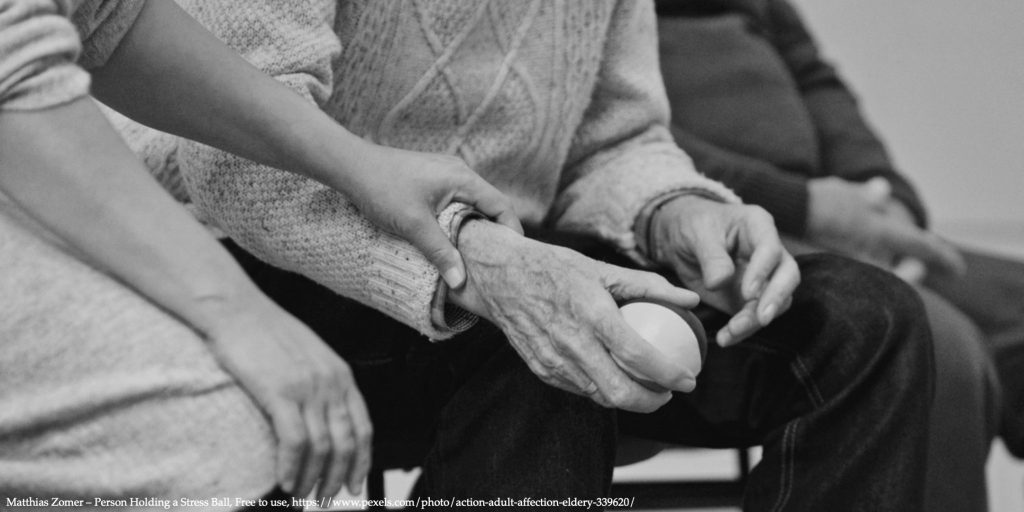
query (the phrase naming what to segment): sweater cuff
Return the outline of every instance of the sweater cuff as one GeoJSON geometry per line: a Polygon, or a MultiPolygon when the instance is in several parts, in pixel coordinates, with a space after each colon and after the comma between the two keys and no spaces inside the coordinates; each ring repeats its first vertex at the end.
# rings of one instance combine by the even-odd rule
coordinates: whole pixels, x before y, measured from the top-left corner
{"type": "Polygon", "coordinates": [[[78,62],[84,69],[91,69],[103,66],[118,47],[121,41],[134,24],[147,0],[115,1],[107,0],[103,1],[84,2],[74,13],[71,19],[83,39],[83,50],[78,62]]]}
{"type": "MultiPolygon", "coordinates": [[[[447,302],[448,286],[444,280],[440,278],[431,306],[431,320],[434,326],[439,332],[455,334],[466,330],[474,325],[478,320],[477,316],[454,304],[447,302]]],[[[453,204],[443,211],[439,219],[453,244],[457,244],[458,237],[462,226],[468,220],[486,218],[483,214],[464,205],[453,204]]]]}

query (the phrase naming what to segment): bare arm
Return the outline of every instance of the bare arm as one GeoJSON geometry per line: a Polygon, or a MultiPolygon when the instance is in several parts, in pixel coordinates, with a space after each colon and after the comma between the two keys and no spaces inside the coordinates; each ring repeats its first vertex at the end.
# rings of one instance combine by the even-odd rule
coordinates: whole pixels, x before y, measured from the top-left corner
{"type": "Polygon", "coordinates": [[[380,227],[410,241],[441,270],[450,286],[460,287],[463,273],[459,256],[434,219],[452,201],[470,204],[489,216],[517,229],[518,222],[507,200],[457,158],[411,152],[377,146],[350,133],[306,99],[250,65],[172,2],[151,1],[144,7],[135,24],[106,63],[93,71],[94,95],[123,114],[156,129],[198,141],[263,164],[305,175],[347,195],[364,215],[380,227]]]}
{"type": "Polygon", "coordinates": [[[279,441],[278,478],[282,486],[300,493],[309,492],[318,477],[323,477],[326,489],[337,489],[346,479],[354,490],[369,469],[369,418],[346,364],[303,325],[275,305],[257,289],[230,256],[189,213],[164,192],[121,141],[90,100],[84,98],[42,111],[0,111],[0,188],[21,207],[93,264],[115,276],[188,324],[210,341],[212,350],[270,416],[279,441]],[[331,438],[325,446],[320,444],[323,437],[331,438]],[[356,456],[347,457],[354,447],[356,456]]]}

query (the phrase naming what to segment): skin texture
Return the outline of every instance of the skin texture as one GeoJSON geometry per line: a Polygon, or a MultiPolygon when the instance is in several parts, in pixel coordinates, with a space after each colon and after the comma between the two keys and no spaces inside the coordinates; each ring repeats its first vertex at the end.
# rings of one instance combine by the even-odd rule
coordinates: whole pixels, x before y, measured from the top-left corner
{"type": "MultiPolygon", "coordinates": [[[[497,324],[533,372],[545,383],[588,397],[605,406],[640,412],[654,411],[669,400],[671,394],[650,389],[634,382],[612,361],[609,352],[628,367],[645,368],[651,381],[664,390],[691,391],[696,384],[691,371],[659,356],[659,352],[630,329],[617,309],[617,304],[633,299],[661,300],[687,309],[696,305],[696,294],[673,286],[657,274],[635,271],[597,262],[574,252],[527,239],[489,222],[473,221],[462,228],[458,242],[470,275],[466,287],[449,295],[449,300],[497,324]]],[[[710,298],[737,314],[717,340],[723,344],[737,343],[789,307],[792,292],[799,282],[799,272],[791,256],[784,250],[769,216],[760,208],[725,204],[690,195],[678,198],[663,206],[651,221],[660,261],[705,290],[710,298]]]]}
{"type": "Polygon", "coordinates": [[[883,178],[876,178],[864,183],[856,183],[832,177],[810,180],[808,187],[810,195],[808,209],[807,242],[890,270],[898,270],[901,277],[918,280],[924,277],[922,269],[911,262],[917,261],[924,265],[924,271],[942,274],[962,274],[966,265],[955,248],[937,236],[916,226],[910,213],[903,205],[891,197],[889,183],[883,178]]]}
{"type": "Polygon", "coordinates": [[[696,196],[681,196],[662,206],[651,221],[652,243],[651,258],[672,270],[689,288],[697,291],[706,302],[733,315],[728,324],[718,332],[716,341],[724,346],[738,343],[772,321],[790,306],[792,293],[800,281],[798,267],[790,254],[785,250],[770,215],[759,207],[719,203],[696,196]]]}
{"type": "Polygon", "coordinates": [[[661,300],[686,308],[695,306],[699,298],[691,292],[671,286],[664,278],[656,274],[625,269],[592,260],[576,252],[527,239],[508,229],[486,221],[470,221],[460,231],[459,244],[467,265],[469,279],[466,287],[449,295],[453,302],[488,319],[500,327],[531,370],[545,383],[573,393],[588,396],[601,405],[641,412],[655,411],[672,397],[666,390],[691,391],[695,385],[694,375],[681,365],[660,357],[660,353],[632,330],[618,312],[617,301],[647,298],[661,300]],[[649,379],[664,389],[660,392],[652,391],[633,381],[610,357],[611,352],[627,366],[647,368],[649,379]]]}

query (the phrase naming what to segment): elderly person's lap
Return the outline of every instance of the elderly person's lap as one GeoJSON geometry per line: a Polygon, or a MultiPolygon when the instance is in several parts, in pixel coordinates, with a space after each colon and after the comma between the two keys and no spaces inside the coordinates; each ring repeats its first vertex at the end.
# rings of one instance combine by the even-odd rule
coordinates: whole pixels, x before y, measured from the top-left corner
{"type": "MultiPolygon", "coordinates": [[[[804,282],[795,295],[792,310],[748,340],[729,350],[713,346],[695,392],[681,395],[653,414],[612,413],[583,398],[543,385],[509,347],[500,331],[483,322],[454,340],[432,344],[407,327],[295,275],[273,269],[230,244],[234,254],[264,291],[316,330],[351,364],[376,426],[375,459],[386,466],[397,449],[404,460],[423,460],[424,472],[417,492],[425,496],[497,497],[502,496],[599,496],[607,491],[613,462],[617,423],[623,433],[670,442],[706,446],[766,445],[765,457],[752,479],[747,496],[749,510],[766,509],[780,501],[807,511],[841,505],[852,495],[873,495],[886,503],[914,504],[922,497],[892,489],[923,488],[923,473],[914,469],[923,459],[932,373],[930,339],[919,301],[911,289],[882,272],[839,257],[819,256],[800,259],[804,282]],[[791,496],[792,487],[822,489],[815,495],[791,496]]],[[[540,237],[619,264],[629,263],[588,238],[544,234],[540,237]]],[[[712,334],[730,319],[726,314],[701,306],[698,312],[712,334]]]]}

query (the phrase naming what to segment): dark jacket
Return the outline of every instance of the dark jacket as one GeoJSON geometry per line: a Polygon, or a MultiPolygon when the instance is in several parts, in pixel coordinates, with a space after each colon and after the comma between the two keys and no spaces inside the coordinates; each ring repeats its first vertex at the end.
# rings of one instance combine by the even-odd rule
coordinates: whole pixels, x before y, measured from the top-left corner
{"type": "Polygon", "coordinates": [[[908,206],[922,227],[926,221],[925,210],[910,184],[895,169],[883,145],[861,115],[855,98],[831,66],[821,58],[816,43],[794,8],[784,0],[657,0],[662,68],[672,108],[673,131],[678,143],[693,157],[698,170],[729,185],[748,203],[761,205],[774,215],[781,231],[798,236],[805,232],[807,216],[807,179],[831,176],[862,182],[881,175],[892,183],[894,196],[908,206]]]}

